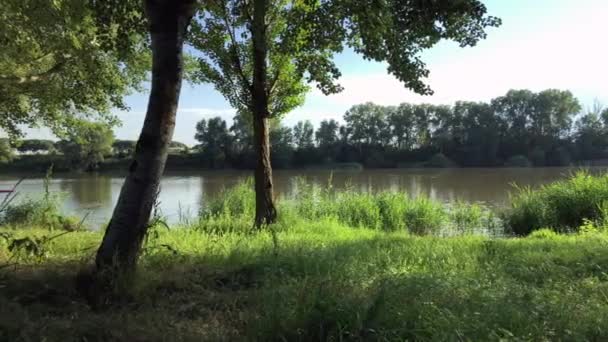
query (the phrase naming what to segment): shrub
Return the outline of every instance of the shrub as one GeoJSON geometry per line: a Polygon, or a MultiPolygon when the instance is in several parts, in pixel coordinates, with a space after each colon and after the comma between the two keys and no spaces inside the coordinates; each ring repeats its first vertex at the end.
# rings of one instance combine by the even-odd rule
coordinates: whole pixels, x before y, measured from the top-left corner
{"type": "Polygon", "coordinates": [[[372,229],[381,228],[381,224],[380,209],[377,205],[373,195],[365,193],[355,193],[350,191],[346,191],[339,194],[336,199],[336,215],[341,222],[353,227],[364,227],[372,229]]]}
{"type": "Polygon", "coordinates": [[[454,228],[461,233],[469,232],[476,228],[480,228],[483,224],[484,219],[486,216],[487,211],[478,204],[469,204],[461,201],[457,201],[450,207],[449,216],[454,228]]]}
{"type": "Polygon", "coordinates": [[[528,237],[530,238],[545,239],[553,238],[559,235],[558,234],[558,233],[550,229],[546,228],[543,228],[532,232],[528,237]]]}
{"type": "Polygon", "coordinates": [[[244,217],[253,218],[255,211],[255,195],[251,179],[246,180],[248,181],[240,182],[231,188],[222,190],[220,194],[211,198],[203,204],[201,211],[201,218],[205,219],[205,218],[221,216],[230,217],[244,217]]]}
{"type": "Polygon", "coordinates": [[[72,231],[79,229],[79,220],[77,217],[61,215],[58,197],[53,198],[33,199],[29,198],[19,203],[7,206],[1,216],[0,221],[0,225],[23,228],[24,227],[38,227],[50,229],[56,229],[72,231]]]}
{"type": "Polygon", "coordinates": [[[506,161],[505,166],[510,167],[529,167],[531,166],[531,162],[525,156],[521,155],[516,155],[512,156],[506,161]]]}
{"type": "Polygon", "coordinates": [[[405,215],[406,209],[410,200],[406,195],[399,193],[384,192],[375,196],[377,206],[379,210],[381,227],[383,230],[392,231],[402,230],[406,229],[405,215]]]}
{"type": "Polygon", "coordinates": [[[511,207],[503,216],[506,226],[518,235],[526,235],[535,230],[542,228],[549,228],[557,232],[576,231],[583,225],[586,220],[605,222],[608,211],[608,174],[593,177],[586,172],[579,172],[568,179],[543,186],[534,191],[528,187],[522,188],[516,188],[516,194],[511,196],[511,207]]]}
{"type": "Polygon", "coordinates": [[[414,234],[423,235],[435,233],[438,233],[446,222],[447,216],[444,207],[439,203],[431,200],[425,197],[421,197],[408,201],[404,212],[405,226],[407,227],[408,231],[414,234]]]}
{"type": "Polygon", "coordinates": [[[458,165],[442,153],[438,153],[434,155],[426,162],[425,167],[438,168],[446,168],[455,167],[458,165]]]}

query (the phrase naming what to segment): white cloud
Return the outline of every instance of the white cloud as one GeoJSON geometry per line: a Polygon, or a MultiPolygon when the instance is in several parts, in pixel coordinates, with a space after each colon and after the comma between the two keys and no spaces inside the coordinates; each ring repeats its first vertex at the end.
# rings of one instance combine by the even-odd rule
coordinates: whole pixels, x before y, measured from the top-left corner
{"type": "Polygon", "coordinates": [[[341,83],[345,89],[342,93],[326,97],[318,91],[314,91],[309,95],[312,100],[340,106],[346,106],[369,101],[390,106],[403,102],[453,103],[458,100],[485,101],[505,93],[510,89],[523,88],[537,91],[548,88],[570,89],[586,103],[595,98],[608,103],[607,83],[608,77],[608,46],[605,42],[605,20],[608,16],[608,2],[598,3],[596,7],[582,5],[578,11],[565,13],[563,17],[554,18],[545,26],[543,31],[527,32],[516,29],[520,23],[511,21],[490,33],[488,40],[473,48],[462,49],[445,42],[437,52],[445,50],[444,58],[436,58],[435,63],[429,63],[430,76],[427,81],[436,93],[432,96],[419,96],[408,90],[392,76],[384,72],[350,75],[343,76],[341,83]],[[511,33],[506,37],[499,30],[506,30],[511,33]]]}

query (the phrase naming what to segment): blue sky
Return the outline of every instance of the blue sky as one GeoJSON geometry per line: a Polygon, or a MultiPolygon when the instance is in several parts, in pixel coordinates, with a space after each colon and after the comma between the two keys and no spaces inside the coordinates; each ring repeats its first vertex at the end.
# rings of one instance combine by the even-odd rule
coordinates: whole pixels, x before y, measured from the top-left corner
{"type": "MultiPolygon", "coordinates": [[[[501,27],[489,30],[487,39],[481,42],[475,47],[462,49],[452,42],[443,42],[422,55],[431,72],[427,81],[436,93],[432,96],[418,96],[407,90],[393,77],[387,73],[385,64],[365,61],[350,50],[340,54],[335,59],[343,74],[340,83],[346,88],[341,94],[326,96],[313,89],[307,96],[305,104],[285,117],[284,123],[291,126],[300,120],[311,120],[315,125],[323,119],[335,119],[340,120],[345,111],[353,105],[369,101],[385,105],[392,105],[404,102],[419,103],[423,102],[450,104],[457,100],[484,101],[503,94],[510,89],[525,88],[537,91],[549,88],[569,89],[580,99],[584,107],[590,107],[596,100],[608,106],[608,47],[607,40],[608,0],[482,0],[488,8],[488,13],[501,18],[504,22],[501,27]]],[[[234,112],[226,101],[209,85],[185,85],[182,92],[174,139],[191,145],[195,144],[194,135],[196,122],[203,118],[220,116],[231,122],[234,112]]],[[[115,131],[118,139],[136,139],[142,125],[147,102],[147,93],[129,95],[127,100],[131,111],[117,113],[124,124],[115,131]]],[[[46,135],[40,132],[32,132],[29,136],[46,135]]]]}

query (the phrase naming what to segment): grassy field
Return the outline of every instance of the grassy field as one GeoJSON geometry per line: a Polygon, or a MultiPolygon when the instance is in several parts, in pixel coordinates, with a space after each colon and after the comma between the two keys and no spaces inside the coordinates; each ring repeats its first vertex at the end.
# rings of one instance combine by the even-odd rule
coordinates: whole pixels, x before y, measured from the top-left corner
{"type": "Polygon", "coordinates": [[[120,302],[101,310],[92,310],[78,293],[76,279],[78,272],[91,266],[102,234],[89,231],[64,231],[78,226],[76,220],[59,214],[56,197],[48,192],[44,199],[6,208],[0,216],[0,308],[0,341],[277,341],[530,340],[608,340],[608,175],[593,177],[583,173],[536,190],[522,189],[513,195],[511,209],[497,215],[483,206],[463,203],[442,204],[425,198],[412,199],[400,193],[365,194],[348,191],[335,192],[329,183],[324,189],[300,182],[296,199],[279,201],[279,223],[263,231],[251,233],[251,220],[254,208],[252,186],[248,182],[229,189],[205,206],[199,219],[169,229],[158,222],[149,232],[134,285],[120,302]]]}
{"type": "MultiPolygon", "coordinates": [[[[57,341],[254,340],[300,341],[327,340],[607,340],[608,333],[608,234],[593,232],[565,236],[541,230],[526,238],[497,239],[475,236],[464,236],[448,238],[411,236],[406,233],[350,228],[331,219],[313,223],[282,222],[280,232],[249,235],[239,233],[213,234],[194,229],[160,230],[148,241],[132,296],[121,305],[97,312],[91,310],[77,294],[73,281],[78,271],[90,263],[101,236],[93,232],[71,232],[43,244],[44,253],[38,256],[28,255],[25,250],[9,252],[6,242],[0,249],[0,265],[18,263],[0,270],[0,341],[57,341]]],[[[15,238],[58,235],[47,231],[5,231],[15,238]]]]}

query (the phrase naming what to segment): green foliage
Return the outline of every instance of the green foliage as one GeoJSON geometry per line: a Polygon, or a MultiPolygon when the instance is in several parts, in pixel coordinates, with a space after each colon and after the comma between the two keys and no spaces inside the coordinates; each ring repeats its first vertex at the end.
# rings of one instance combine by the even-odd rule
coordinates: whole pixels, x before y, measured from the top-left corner
{"type": "Polygon", "coordinates": [[[55,151],[54,142],[50,140],[34,139],[26,139],[18,142],[17,150],[20,152],[41,153],[41,152],[52,153],[55,151]]]}
{"type": "Polygon", "coordinates": [[[8,139],[0,138],[0,163],[8,163],[12,161],[14,157],[14,152],[9,140],[8,139]]]}
{"type": "Polygon", "coordinates": [[[97,169],[100,163],[104,161],[104,157],[112,153],[114,138],[112,128],[103,123],[82,121],[72,130],[69,133],[66,140],[59,141],[56,145],[58,149],[70,163],[74,169],[83,169],[89,171],[97,169]]]}
{"type": "Polygon", "coordinates": [[[49,169],[43,187],[43,196],[38,199],[26,198],[16,204],[14,199],[7,203],[0,211],[0,226],[7,226],[13,228],[32,228],[30,227],[44,228],[50,230],[62,230],[73,231],[81,228],[82,223],[78,218],[70,216],[66,216],[61,213],[61,205],[63,201],[62,195],[58,193],[52,193],[49,188],[51,171],[49,169]]]}
{"type": "Polygon", "coordinates": [[[521,155],[517,155],[510,157],[505,164],[505,166],[510,167],[528,167],[532,166],[532,163],[525,156],[521,155]]]}
{"type": "Polygon", "coordinates": [[[446,209],[439,203],[424,197],[420,197],[409,201],[409,202],[405,212],[405,224],[408,230],[412,233],[420,235],[437,234],[447,222],[446,209]]]}
{"type": "MultiPolygon", "coordinates": [[[[63,341],[94,340],[130,340],[134,335],[143,340],[326,341],[350,340],[397,341],[469,340],[474,341],[512,340],[603,340],[607,338],[608,304],[605,299],[607,266],[606,245],[608,238],[605,233],[558,235],[545,231],[543,238],[497,239],[469,236],[446,238],[412,236],[402,232],[388,233],[376,230],[352,229],[332,220],[318,220],[314,222],[279,223],[275,233],[227,233],[221,236],[194,229],[160,230],[157,244],[172,246],[179,254],[164,248],[143,256],[139,265],[136,285],[128,305],[101,312],[91,310],[74,288],[74,278],[101,238],[101,232],[76,232],[58,237],[46,245],[46,256],[40,261],[34,257],[20,258],[18,266],[1,269],[0,314],[0,338],[11,341],[27,336],[34,340],[63,341]]],[[[16,239],[47,236],[48,231],[10,231],[16,239]]],[[[0,239],[0,266],[11,262],[7,243],[0,239]]]]}
{"type": "Polygon", "coordinates": [[[115,140],[112,144],[112,151],[114,155],[120,158],[124,158],[129,157],[134,153],[136,145],[137,142],[132,140],[115,140]]]}
{"type": "Polygon", "coordinates": [[[543,228],[548,228],[559,232],[576,231],[588,221],[603,223],[608,212],[606,208],[608,196],[608,175],[593,176],[583,171],[572,175],[569,179],[542,186],[538,189],[534,190],[528,187],[516,188],[516,192],[511,196],[511,207],[504,215],[505,225],[514,233],[520,235],[526,235],[535,230],[543,228]]]}
{"type": "Polygon", "coordinates": [[[111,107],[126,108],[122,97],[143,81],[150,64],[148,49],[145,41],[146,31],[139,2],[123,1],[119,4],[95,1],[67,0],[58,1],[36,0],[7,0],[2,3],[3,9],[0,19],[0,40],[3,46],[0,56],[0,127],[14,139],[22,133],[21,125],[36,127],[43,124],[59,135],[68,133],[79,119],[92,118],[112,124],[117,119],[110,113],[111,107]]]}
{"type": "Polygon", "coordinates": [[[453,221],[454,227],[457,231],[462,233],[467,232],[471,232],[473,229],[481,227],[488,222],[487,221],[492,219],[488,214],[490,211],[478,204],[471,204],[460,201],[457,201],[450,206],[449,215],[452,223],[453,221]]]}
{"type": "Polygon", "coordinates": [[[427,167],[438,168],[445,168],[454,167],[456,164],[442,153],[438,153],[434,155],[426,162],[425,166],[427,167]]]}
{"type": "MultiPolygon", "coordinates": [[[[344,225],[355,228],[377,229],[389,232],[394,231],[406,231],[419,235],[461,234],[466,233],[496,234],[492,228],[495,223],[489,209],[476,204],[466,204],[461,202],[449,207],[425,197],[409,198],[406,194],[389,192],[371,193],[360,193],[349,189],[338,191],[331,186],[331,181],[325,189],[312,184],[303,179],[297,179],[295,197],[277,202],[282,213],[279,217],[279,222],[315,222],[319,220],[334,220],[344,225]]],[[[254,193],[249,181],[236,185],[205,204],[198,226],[205,231],[222,232],[251,231],[250,219],[255,209],[254,193]]]]}

